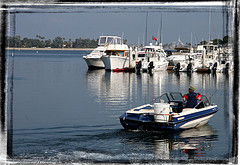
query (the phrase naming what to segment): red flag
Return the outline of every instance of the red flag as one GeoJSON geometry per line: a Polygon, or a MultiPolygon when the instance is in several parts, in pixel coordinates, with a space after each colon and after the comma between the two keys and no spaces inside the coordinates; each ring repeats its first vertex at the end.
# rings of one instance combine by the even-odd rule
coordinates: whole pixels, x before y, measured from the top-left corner
{"type": "Polygon", "coordinates": [[[152,35],[152,40],[158,41],[157,40],[154,36],[153,37],[152,35]]]}

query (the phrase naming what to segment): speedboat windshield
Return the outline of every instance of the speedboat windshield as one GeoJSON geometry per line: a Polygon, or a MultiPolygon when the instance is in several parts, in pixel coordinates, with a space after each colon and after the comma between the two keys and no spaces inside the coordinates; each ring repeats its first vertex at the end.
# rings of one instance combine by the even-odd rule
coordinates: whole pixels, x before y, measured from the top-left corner
{"type": "Polygon", "coordinates": [[[159,99],[160,97],[160,102],[163,103],[168,103],[174,101],[182,101],[182,94],[179,92],[173,92],[169,93],[166,93],[160,96],[159,99]]]}
{"type": "Polygon", "coordinates": [[[202,95],[202,101],[198,101],[198,104],[194,107],[197,109],[206,107],[211,105],[211,103],[208,98],[204,95],[202,95]]]}

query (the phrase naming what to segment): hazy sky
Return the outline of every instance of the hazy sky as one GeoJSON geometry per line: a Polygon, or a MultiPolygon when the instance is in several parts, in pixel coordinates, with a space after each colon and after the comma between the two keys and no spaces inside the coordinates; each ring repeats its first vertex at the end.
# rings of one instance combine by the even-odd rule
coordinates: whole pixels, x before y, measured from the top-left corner
{"type": "MultiPolygon", "coordinates": [[[[9,20],[9,26],[7,35],[20,35],[22,40],[24,37],[31,38],[36,38],[36,35],[44,36],[47,39],[53,39],[59,36],[65,38],[66,40],[80,38],[85,38],[96,39],[101,35],[115,35],[122,36],[126,39],[128,44],[141,44],[145,38],[146,26],[146,15],[148,15],[147,24],[147,38],[148,42],[152,42],[152,36],[159,37],[160,26],[162,16],[162,39],[163,43],[169,43],[178,42],[179,35],[183,43],[191,42],[191,32],[192,34],[192,43],[198,43],[203,40],[208,41],[209,27],[209,6],[192,6],[153,5],[120,5],[89,5],[85,6],[79,5],[60,5],[62,6],[43,5],[13,6],[8,10],[12,12],[8,18],[9,20]],[[16,25],[13,24],[13,15],[15,15],[16,25]]],[[[214,5],[211,8],[211,39],[219,38],[223,38],[226,22],[226,17],[224,21],[223,7],[214,5]]]]}

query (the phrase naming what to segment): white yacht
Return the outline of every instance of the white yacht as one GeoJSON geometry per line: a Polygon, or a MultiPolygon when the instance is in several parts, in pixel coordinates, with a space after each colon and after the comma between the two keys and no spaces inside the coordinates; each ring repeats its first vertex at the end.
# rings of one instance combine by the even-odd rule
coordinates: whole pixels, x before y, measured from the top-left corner
{"type": "Polygon", "coordinates": [[[113,39],[117,44],[120,44],[121,42],[121,37],[115,36],[100,36],[99,38],[98,47],[91,52],[91,53],[86,56],[83,56],[83,58],[86,62],[89,68],[89,69],[100,68],[105,68],[105,66],[103,62],[100,58],[101,56],[106,54],[105,52],[107,48],[108,45],[112,43],[113,39]]]}
{"type": "Polygon", "coordinates": [[[167,57],[166,59],[166,54],[163,49],[162,44],[158,44],[157,41],[155,45],[154,46],[151,42],[149,46],[144,46],[142,50],[137,52],[136,54],[139,59],[137,59],[138,63],[136,66],[136,70],[142,70],[144,73],[144,71],[148,71],[149,69],[155,71],[160,71],[167,70],[168,64],[167,57]],[[141,64],[141,68],[140,66],[141,64]]]}
{"type": "Polygon", "coordinates": [[[197,49],[197,53],[201,53],[202,54],[202,58],[200,61],[199,60],[198,67],[196,67],[195,71],[200,72],[206,72],[210,73],[212,70],[216,61],[217,61],[218,55],[218,45],[213,45],[210,41],[210,44],[202,45],[198,45],[197,49]]]}
{"type": "Polygon", "coordinates": [[[226,47],[224,48],[220,48],[218,52],[219,52],[217,58],[212,65],[213,66],[212,69],[213,72],[228,73],[233,72],[234,68],[233,65],[234,67],[232,52],[232,48],[230,47],[226,47]]]}
{"type": "Polygon", "coordinates": [[[106,70],[117,71],[124,71],[125,68],[129,68],[130,67],[129,56],[129,50],[130,50],[126,44],[121,43],[121,39],[120,42],[120,43],[115,40],[117,39],[113,39],[111,43],[109,43],[106,49],[106,54],[101,57],[102,62],[103,61],[106,70]]]}

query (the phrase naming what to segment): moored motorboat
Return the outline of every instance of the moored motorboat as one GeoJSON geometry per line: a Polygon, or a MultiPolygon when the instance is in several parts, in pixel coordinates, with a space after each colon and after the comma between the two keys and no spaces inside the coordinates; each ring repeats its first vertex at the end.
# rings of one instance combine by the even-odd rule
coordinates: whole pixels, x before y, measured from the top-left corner
{"type": "Polygon", "coordinates": [[[106,52],[106,55],[103,55],[101,58],[105,66],[106,71],[107,70],[114,71],[124,71],[125,68],[129,68],[130,64],[129,57],[130,50],[126,44],[119,44],[111,43],[113,44],[109,44],[105,52],[106,52]]]}
{"type": "MultiPolygon", "coordinates": [[[[141,70],[142,72],[146,72],[150,70],[157,71],[163,71],[167,70],[169,61],[167,61],[166,54],[164,51],[161,43],[157,43],[156,41],[156,45],[153,45],[151,42],[149,46],[144,46],[143,49],[137,52],[136,53],[139,58],[136,60],[140,62],[141,60],[141,67],[139,67],[135,69],[137,70],[141,70]]],[[[137,65],[135,66],[137,67],[137,65]]]]}
{"type": "Polygon", "coordinates": [[[125,129],[134,130],[151,130],[155,131],[168,130],[177,130],[193,128],[201,126],[207,123],[210,119],[218,110],[217,105],[213,105],[205,95],[202,95],[202,100],[193,108],[185,108],[182,99],[182,94],[178,92],[172,92],[170,93],[166,93],[158,97],[159,101],[158,103],[156,102],[153,104],[146,104],[129,110],[120,116],[120,121],[122,125],[125,129]]]}
{"type": "Polygon", "coordinates": [[[177,72],[192,72],[193,70],[193,63],[189,62],[191,63],[187,63],[186,62],[182,63],[178,63],[174,66],[172,70],[176,71],[177,72]]]}
{"type": "Polygon", "coordinates": [[[115,36],[100,36],[99,39],[98,43],[98,47],[91,52],[91,53],[86,56],[83,56],[83,58],[86,62],[87,64],[89,69],[101,68],[105,68],[105,66],[103,62],[100,58],[101,58],[101,56],[106,54],[105,52],[107,48],[108,45],[114,41],[116,44],[120,44],[121,40],[121,37],[115,36]]]}
{"type": "Polygon", "coordinates": [[[105,67],[104,64],[100,58],[103,55],[106,48],[101,46],[102,47],[99,47],[95,49],[89,54],[87,56],[83,56],[83,58],[86,62],[88,66],[89,69],[91,69],[104,68],[105,67]]]}

